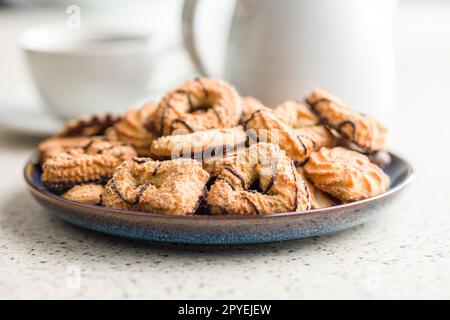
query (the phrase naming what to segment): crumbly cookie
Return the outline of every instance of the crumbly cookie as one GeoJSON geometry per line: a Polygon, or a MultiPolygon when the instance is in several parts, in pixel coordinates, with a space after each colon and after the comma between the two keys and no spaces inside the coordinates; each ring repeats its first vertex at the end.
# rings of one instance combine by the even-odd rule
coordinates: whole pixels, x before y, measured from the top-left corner
{"type": "Polygon", "coordinates": [[[287,153],[287,155],[297,163],[301,164],[305,162],[312,151],[316,150],[322,146],[326,146],[330,147],[334,146],[336,142],[332,134],[322,126],[318,127],[296,129],[292,129],[275,114],[264,110],[259,110],[253,114],[247,122],[245,128],[250,136],[250,141],[255,140],[276,144],[287,153]],[[253,134],[256,137],[252,138],[253,134]]]}
{"type": "Polygon", "coordinates": [[[58,136],[61,137],[82,137],[80,136],[89,137],[103,135],[106,130],[116,123],[122,119],[119,115],[111,114],[103,114],[101,115],[84,115],[77,119],[70,120],[66,122],[64,128],[59,132],[58,136]]]}
{"type": "Polygon", "coordinates": [[[317,209],[326,208],[334,206],[338,204],[336,200],[328,194],[320,190],[313,185],[307,178],[302,167],[297,167],[297,171],[306,183],[308,188],[311,195],[311,209],[317,209]]]}
{"type": "Polygon", "coordinates": [[[341,147],[337,147],[332,149],[324,148],[317,152],[312,153],[307,163],[304,168],[305,173],[314,186],[327,193],[344,202],[348,202],[360,200],[375,196],[388,190],[390,183],[389,177],[377,166],[369,161],[367,156],[341,147]]]}
{"type": "Polygon", "coordinates": [[[228,128],[236,126],[240,119],[242,112],[242,104],[240,96],[232,86],[222,81],[206,78],[199,78],[194,80],[185,82],[181,87],[166,94],[166,95],[160,103],[152,120],[148,123],[148,127],[152,129],[158,136],[170,135],[175,132],[179,134],[218,128],[228,128]]]}
{"type": "Polygon", "coordinates": [[[292,100],[289,100],[282,103],[275,108],[275,110],[280,118],[288,125],[293,128],[299,128],[316,125],[320,122],[320,119],[304,104],[300,102],[292,100]]]}
{"type": "Polygon", "coordinates": [[[383,124],[369,116],[353,111],[341,100],[333,96],[329,93],[322,89],[315,89],[306,99],[307,103],[311,106],[326,124],[338,131],[340,135],[354,143],[367,152],[371,152],[384,149],[387,129],[383,124]]]}
{"type": "Polygon", "coordinates": [[[208,158],[212,156],[230,153],[245,146],[246,140],[246,134],[241,126],[227,129],[216,129],[196,132],[189,134],[168,136],[162,137],[154,141],[151,147],[151,153],[152,157],[160,159],[173,159],[182,157],[194,158],[200,160],[208,158]]]}
{"type": "Polygon", "coordinates": [[[139,156],[144,157],[150,156],[150,149],[152,142],[156,139],[155,135],[146,129],[145,125],[151,118],[158,106],[156,103],[148,103],[138,109],[132,109],[127,112],[123,118],[123,120],[117,123],[107,131],[106,135],[112,140],[119,140],[131,145],[135,148],[139,156]]]}
{"type": "Polygon", "coordinates": [[[214,172],[216,179],[206,197],[206,203],[211,214],[267,214],[272,213],[309,210],[311,206],[311,197],[305,182],[298,173],[291,159],[276,145],[264,143],[259,143],[252,146],[239,156],[225,158],[217,164],[216,169],[223,168],[220,173],[214,172]]]}
{"type": "Polygon", "coordinates": [[[187,215],[194,214],[201,202],[206,191],[205,185],[209,179],[209,174],[203,170],[200,163],[191,159],[180,159],[160,162],[148,159],[140,158],[124,162],[116,171],[110,181],[107,183],[103,197],[103,203],[106,207],[129,210],[134,210],[152,213],[161,213],[175,215],[187,215]]]}
{"type": "Polygon", "coordinates": [[[136,152],[131,146],[125,145],[121,142],[97,141],[92,139],[92,142],[82,148],[76,148],[56,153],[42,164],[43,172],[41,178],[43,184],[48,188],[58,192],[63,192],[79,184],[96,183],[106,182],[112,175],[115,168],[123,162],[136,156],[136,152]]]}
{"type": "Polygon", "coordinates": [[[96,205],[101,205],[102,201],[102,194],[104,190],[104,186],[100,184],[86,184],[84,185],[79,185],[72,188],[68,191],[62,195],[62,197],[73,201],[89,204],[96,205]]]}

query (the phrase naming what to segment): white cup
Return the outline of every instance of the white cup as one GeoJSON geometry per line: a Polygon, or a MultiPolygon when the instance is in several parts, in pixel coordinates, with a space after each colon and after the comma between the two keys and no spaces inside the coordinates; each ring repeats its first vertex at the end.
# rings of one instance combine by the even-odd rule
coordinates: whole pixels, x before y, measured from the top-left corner
{"type": "Polygon", "coordinates": [[[134,32],[95,29],[88,32],[73,30],[52,26],[43,26],[33,28],[23,33],[19,40],[19,44],[25,51],[33,80],[45,104],[51,112],[60,117],[65,119],[87,114],[105,112],[121,112],[133,105],[148,93],[152,72],[155,67],[155,54],[160,54],[163,48],[148,35],[134,32]]]}

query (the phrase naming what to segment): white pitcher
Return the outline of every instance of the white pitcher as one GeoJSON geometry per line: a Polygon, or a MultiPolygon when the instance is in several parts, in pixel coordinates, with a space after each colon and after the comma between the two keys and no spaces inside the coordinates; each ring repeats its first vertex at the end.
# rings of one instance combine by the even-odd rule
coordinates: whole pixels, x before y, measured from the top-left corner
{"type": "MultiPolygon", "coordinates": [[[[327,89],[346,100],[358,110],[386,119],[394,103],[395,93],[395,69],[391,30],[397,6],[397,0],[237,0],[232,21],[224,72],[222,77],[234,84],[243,95],[254,95],[270,106],[287,99],[301,99],[313,88],[319,86],[327,89]]],[[[198,0],[186,0],[183,15],[184,40],[192,59],[200,74],[208,76],[209,74],[196,47],[193,23],[198,0]]]]}

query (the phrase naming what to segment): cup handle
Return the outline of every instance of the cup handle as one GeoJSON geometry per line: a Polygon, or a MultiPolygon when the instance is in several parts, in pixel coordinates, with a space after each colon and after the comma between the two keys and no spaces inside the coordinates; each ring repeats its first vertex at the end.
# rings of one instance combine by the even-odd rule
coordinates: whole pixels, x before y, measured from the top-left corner
{"type": "Polygon", "coordinates": [[[196,12],[196,10],[199,0],[185,0],[183,8],[182,21],[183,36],[184,44],[198,73],[202,76],[208,77],[210,74],[207,70],[201,58],[197,47],[195,43],[194,23],[196,12]]]}

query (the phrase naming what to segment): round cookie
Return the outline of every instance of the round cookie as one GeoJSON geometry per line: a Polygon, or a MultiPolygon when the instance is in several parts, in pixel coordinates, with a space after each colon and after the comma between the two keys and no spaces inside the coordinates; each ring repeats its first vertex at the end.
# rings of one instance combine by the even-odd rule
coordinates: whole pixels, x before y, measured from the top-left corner
{"type": "Polygon", "coordinates": [[[254,214],[266,214],[282,212],[301,211],[309,210],[311,206],[310,195],[306,184],[296,170],[292,160],[278,147],[272,144],[258,143],[237,156],[225,158],[217,163],[213,173],[215,180],[206,197],[206,203],[211,214],[239,214],[243,215],[254,214]]]}
{"type": "Polygon", "coordinates": [[[379,167],[369,161],[367,156],[341,147],[337,147],[332,149],[322,148],[317,152],[313,152],[304,168],[305,173],[308,178],[316,187],[325,192],[344,202],[350,202],[364,199],[378,195],[387,191],[390,184],[390,179],[379,167]]]}
{"type": "Polygon", "coordinates": [[[338,131],[340,135],[354,143],[366,152],[372,152],[384,149],[387,129],[383,124],[371,117],[351,110],[343,101],[333,96],[329,93],[322,89],[315,89],[306,99],[307,102],[326,124],[338,131]]]}
{"type": "Polygon", "coordinates": [[[107,207],[119,209],[132,210],[154,213],[159,213],[175,215],[189,215],[194,214],[203,199],[205,192],[205,186],[209,178],[209,174],[203,170],[200,163],[191,159],[180,159],[160,162],[142,158],[138,158],[124,162],[116,171],[110,181],[107,183],[103,197],[103,204],[107,207]]]}

